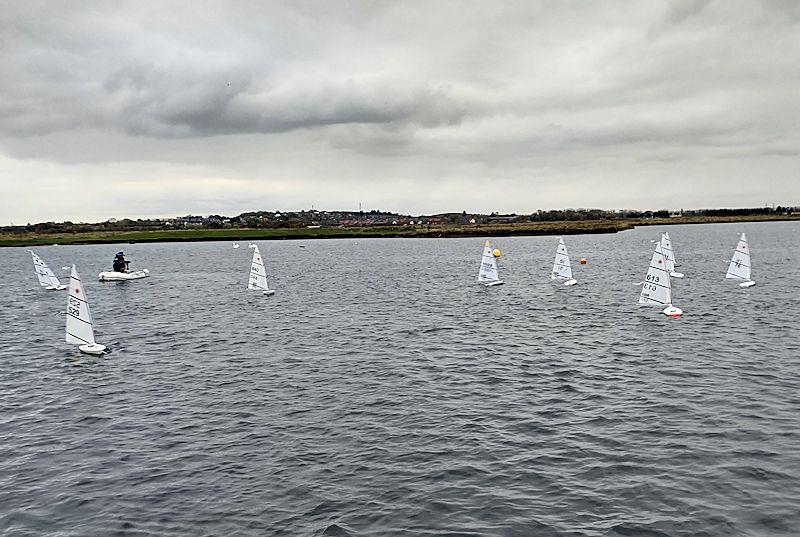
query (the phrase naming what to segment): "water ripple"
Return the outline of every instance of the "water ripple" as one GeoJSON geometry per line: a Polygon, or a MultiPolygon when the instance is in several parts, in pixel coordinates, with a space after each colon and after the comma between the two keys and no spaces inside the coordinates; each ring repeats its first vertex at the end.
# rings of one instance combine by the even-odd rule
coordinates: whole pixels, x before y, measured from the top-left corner
{"type": "Polygon", "coordinates": [[[555,238],[496,238],[505,285],[488,290],[474,284],[483,239],[322,241],[263,243],[262,248],[278,294],[269,298],[244,291],[249,256],[225,243],[132,245],[137,261],[153,269],[153,277],[129,284],[99,284],[92,275],[116,253],[112,246],[59,246],[38,249],[51,266],[79,264],[96,319],[98,340],[112,348],[110,355],[90,359],[63,343],[63,295],[38,290],[26,250],[0,249],[0,262],[13,290],[1,313],[0,380],[0,531],[3,535],[106,536],[286,535],[367,536],[668,536],[795,535],[800,524],[800,327],[798,323],[800,228],[797,223],[677,226],[669,229],[686,279],[675,282],[676,303],[688,313],[676,321],[636,306],[637,291],[657,229],[648,227],[609,236],[570,236],[571,254],[590,261],[575,268],[580,285],[567,290],[548,281],[555,238]],[[724,281],[724,264],[739,231],[748,231],[759,285],[744,291],[724,281]]]}

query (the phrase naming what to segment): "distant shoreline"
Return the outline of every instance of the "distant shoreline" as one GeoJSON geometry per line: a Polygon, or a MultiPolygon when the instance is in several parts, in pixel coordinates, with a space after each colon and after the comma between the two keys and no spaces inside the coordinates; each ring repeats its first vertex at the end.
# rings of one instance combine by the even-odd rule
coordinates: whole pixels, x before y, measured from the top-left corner
{"type": "Polygon", "coordinates": [[[192,229],[148,231],[125,231],[41,234],[37,233],[9,234],[0,234],[0,247],[19,247],[42,246],[54,244],[104,244],[127,243],[229,241],[264,240],[287,240],[353,238],[442,238],[508,236],[539,236],[616,233],[640,226],[745,222],[800,221],[800,215],[752,215],[748,216],[691,216],[668,218],[645,218],[614,220],[531,222],[504,224],[491,224],[408,226],[312,228],[246,228],[224,229],[192,229]]]}

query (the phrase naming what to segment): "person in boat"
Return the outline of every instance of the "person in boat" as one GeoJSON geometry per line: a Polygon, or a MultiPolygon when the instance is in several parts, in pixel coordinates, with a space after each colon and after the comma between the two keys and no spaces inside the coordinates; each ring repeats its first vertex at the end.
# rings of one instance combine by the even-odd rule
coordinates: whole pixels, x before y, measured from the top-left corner
{"type": "Polygon", "coordinates": [[[113,263],[113,270],[116,272],[126,272],[128,263],[124,258],[123,252],[118,252],[115,257],[113,263]]]}

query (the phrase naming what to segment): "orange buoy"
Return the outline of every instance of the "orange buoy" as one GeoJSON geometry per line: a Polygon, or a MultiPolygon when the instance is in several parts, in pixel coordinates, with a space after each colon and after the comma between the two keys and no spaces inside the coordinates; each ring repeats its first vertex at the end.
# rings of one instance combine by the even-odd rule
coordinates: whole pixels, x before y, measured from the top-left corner
{"type": "Polygon", "coordinates": [[[586,258],[581,258],[580,260],[580,264],[583,265],[587,264],[587,262],[588,262],[586,258]]]}

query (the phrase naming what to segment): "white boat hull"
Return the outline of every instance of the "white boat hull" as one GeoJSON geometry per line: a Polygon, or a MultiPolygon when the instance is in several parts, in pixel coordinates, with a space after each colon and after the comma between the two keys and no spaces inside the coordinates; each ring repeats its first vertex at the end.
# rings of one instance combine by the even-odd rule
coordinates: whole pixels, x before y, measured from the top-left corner
{"type": "Polygon", "coordinates": [[[662,312],[664,314],[670,317],[678,317],[682,315],[683,314],[683,310],[672,305],[668,305],[662,312]]]}
{"type": "Polygon", "coordinates": [[[503,284],[504,282],[501,280],[494,280],[492,281],[484,281],[479,283],[481,283],[486,287],[490,287],[503,284]]]}
{"type": "Polygon", "coordinates": [[[577,284],[578,283],[577,280],[573,279],[568,279],[570,280],[565,281],[563,285],[566,286],[572,286],[577,284]]]}
{"type": "Polygon", "coordinates": [[[146,269],[135,271],[127,272],[105,271],[98,274],[99,281],[123,281],[134,280],[144,278],[149,275],[149,270],[146,269]]]}
{"type": "Polygon", "coordinates": [[[756,282],[751,280],[749,281],[743,282],[738,285],[742,288],[748,288],[753,286],[756,285],[756,282]]]}
{"type": "Polygon", "coordinates": [[[684,275],[685,274],[673,271],[671,273],[670,271],[670,276],[676,278],[684,278],[684,275]]]}
{"type": "Polygon", "coordinates": [[[100,344],[94,343],[96,344],[91,344],[81,345],[78,347],[80,352],[91,355],[98,356],[103,354],[106,350],[106,346],[100,344]]]}
{"type": "Polygon", "coordinates": [[[263,295],[267,296],[271,296],[275,294],[275,291],[273,290],[265,290],[267,291],[263,291],[263,295]]]}
{"type": "Polygon", "coordinates": [[[48,286],[44,288],[47,290],[63,290],[67,289],[67,286],[62,284],[63,285],[55,286],[48,286]]]}

